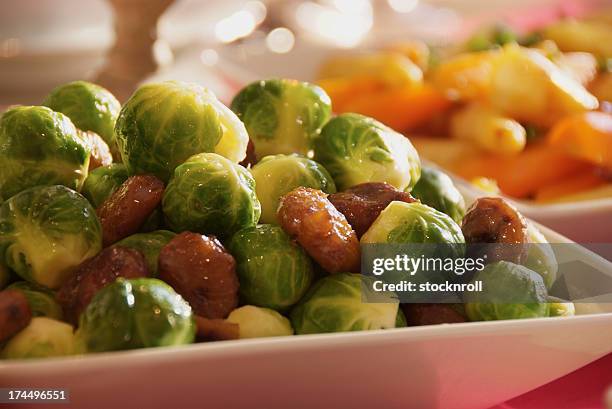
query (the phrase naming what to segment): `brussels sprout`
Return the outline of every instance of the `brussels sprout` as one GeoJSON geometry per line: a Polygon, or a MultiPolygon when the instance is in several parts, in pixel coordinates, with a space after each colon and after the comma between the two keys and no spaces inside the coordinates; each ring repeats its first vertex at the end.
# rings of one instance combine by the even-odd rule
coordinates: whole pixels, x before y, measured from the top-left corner
{"type": "Polygon", "coordinates": [[[483,290],[479,292],[466,292],[464,296],[466,313],[471,321],[494,320],[514,319],[544,317],[548,315],[549,311],[547,301],[547,291],[541,276],[526,267],[503,261],[486,265],[483,269],[475,274],[472,282],[481,281],[483,290]]]}
{"type": "MultiPolygon", "coordinates": [[[[398,307],[398,302],[389,296],[388,302],[364,303],[361,298],[367,299],[367,294],[361,292],[373,291],[369,285],[362,285],[362,280],[368,280],[368,278],[359,274],[340,273],[323,278],[317,282],[291,312],[291,321],[297,334],[320,333],[394,328],[396,323],[398,307]]],[[[380,298],[380,293],[375,295],[380,298]]]]}
{"type": "Polygon", "coordinates": [[[127,180],[128,176],[127,168],[122,164],[117,163],[97,168],[91,171],[85,181],[83,186],[82,193],[92,204],[96,209],[109,197],[127,180]]]}
{"type": "Polygon", "coordinates": [[[119,101],[106,89],[95,84],[84,81],[75,81],[55,88],[47,97],[43,104],[56,112],[60,112],[69,117],[75,126],[82,131],[92,131],[99,135],[108,145],[115,159],[119,159],[114,133],[114,126],[121,107],[119,101]]]}
{"type": "Polygon", "coordinates": [[[228,245],[229,252],[235,257],[237,264],[237,271],[240,283],[240,295],[244,302],[258,306],[281,310],[285,309],[298,302],[310,286],[314,275],[312,263],[305,251],[292,241],[288,235],[278,226],[265,225],[242,229],[234,235],[228,245]]]}
{"type": "Polygon", "coordinates": [[[96,255],[102,249],[102,236],[100,223],[94,210],[86,199],[79,194],[64,186],[33,187],[11,198],[0,207],[0,260],[25,280],[56,290],[81,262],[96,255]]]}
{"type": "Polygon", "coordinates": [[[245,124],[255,148],[255,153],[258,159],[268,155],[297,153],[306,155],[310,149],[312,140],[318,136],[322,127],[331,116],[331,100],[324,90],[314,84],[285,79],[272,79],[265,81],[257,81],[243,88],[232,101],[231,108],[245,124]]]}
{"type": "Polygon", "coordinates": [[[21,106],[10,109],[3,114],[0,120],[0,196],[5,200],[25,189],[36,186],[61,184],[76,190],[80,189],[88,173],[90,150],[86,141],[79,137],[76,129],[69,118],[46,107],[34,106],[21,106]]]}
{"type": "Polygon", "coordinates": [[[322,164],[330,172],[336,183],[338,189],[343,190],[355,185],[368,182],[385,182],[401,190],[409,191],[416,183],[420,176],[420,160],[417,152],[407,138],[379,122],[373,119],[357,114],[348,113],[337,116],[328,122],[322,129],[321,136],[314,141],[314,159],[322,164]]]}
{"type": "Polygon", "coordinates": [[[195,327],[191,308],[188,303],[169,286],[160,280],[149,278],[126,280],[121,278],[97,293],[80,318],[77,336],[79,347],[89,352],[95,352],[187,344],[193,342],[195,337],[195,327]]]}
{"type": "Polygon", "coordinates": [[[42,358],[71,355],[76,353],[76,345],[72,325],[49,318],[43,317],[35,317],[30,321],[29,325],[8,341],[4,347],[1,354],[3,359],[19,359],[42,358]]]}
{"type": "Polygon", "coordinates": [[[556,317],[575,316],[575,307],[573,302],[564,300],[553,296],[548,296],[549,310],[549,317],[556,317]]]}
{"type": "Polygon", "coordinates": [[[204,152],[215,152],[234,162],[239,162],[245,158],[248,141],[248,135],[244,126],[232,111],[219,102],[212,92],[195,84],[172,81],[148,84],[139,88],[124,105],[117,120],[115,131],[120,152],[130,174],[143,173],[153,174],[166,182],[170,179],[175,168],[191,156],[204,152]]]}
{"type": "Polygon", "coordinates": [[[195,231],[207,234],[214,234],[221,237],[228,237],[240,229],[256,225],[261,213],[260,205],[255,192],[255,182],[249,171],[221,156],[213,153],[204,153],[191,157],[177,168],[165,191],[162,203],[163,211],[172,230],[179,232],[186,231],[195,231]]]}
{"type": "Polygon", "coordinates": [[[528,247],[527,257],[523,265],[541,275],[543,279],[547,289],[551,288],[557,277],[558,265],[554,251],[543,234],[537,228],[533,223],[527,223],[527,233],[530,243],[528,247]]]}
{"type": "Polygon", "coordinates": [[[397,313],[395,326],[396,328],[400,328],[407,327],[408,326],[406,317],[404,313],[401,308],[398,308],[398,312],[397,313]]]}
{"type": "Polygon", "coordinates": [[[394,201],[389,204],[380,214],[361,239],[361,244],[374,243],[423,243],[446,244],[459,244],[462,246],[452,246],[462,250],[465,242],[461,228],[448,215],[428,206],[417,202],[409,203],[394,201]]]}
{"type": "Polygon", "coordinates": [[[164,230],[160,230],[147,233],[140,233],[132,235],[116,243],[115,245],[126,247],[138,250],[144,255],[147,262],[148,268],[152,276],[157,276],[158,266],[158,258],[161,250],[176,234],[172,232],[164,230]]]}
{"type": "Polygon", "coordinates": [[[41,316],[59,320],[63,320],[63,312],[61,307],[57,301],[53,292],[43,287],[24,281],[19,281],[10,285],[7,289],[14,289],[22,292],[27,300],[33,317],[41,316]]]}
{"type": "Polygon", "coordinates": [[[251,171],[256,183],[257,196],[260,201],[262,210],[260,222],[277,224],[276,214],[281,197],[295,188],[302,186],[321,190],[327,193],[335,193],[336,189],[333,179],[321,165],[314,161],[298,155],[286,155],[281,154],[265,157],[254,166],[251,171]]]}
{"type": "Polygon", "coordinates": [[[294,331],[289,320],[274,310],[247,305],[234,310],[230,313],[227,319],[228,322],[234,323],[239,325],[239,333],[241,339],[250,338],[273,337],[278,336],[286,336],[293,335],[294,331]]]}
{"type": "Polygon", "coordinates": [[[466,211],[466,205],[463,197],[448,175],[434,168],[423,167],[421,170],[421,175],[419,180],[410,193],[416,198],[419,199],[422,203],[432,207],[450,216],[455,222],[460,223],[466,211]]]}

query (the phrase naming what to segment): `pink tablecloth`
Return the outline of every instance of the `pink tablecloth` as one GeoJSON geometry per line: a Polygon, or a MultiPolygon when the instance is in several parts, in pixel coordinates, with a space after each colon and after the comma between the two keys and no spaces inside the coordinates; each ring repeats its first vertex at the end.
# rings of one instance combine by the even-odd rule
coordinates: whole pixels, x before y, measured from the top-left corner
{"type": "Polygon", "coordinates": [[[490,409],[601,409],[605,407],[604,400],[605,391],[612,386],[612,353],[586,366],[571,373],[564,377],[495,407],[490,409]]]}

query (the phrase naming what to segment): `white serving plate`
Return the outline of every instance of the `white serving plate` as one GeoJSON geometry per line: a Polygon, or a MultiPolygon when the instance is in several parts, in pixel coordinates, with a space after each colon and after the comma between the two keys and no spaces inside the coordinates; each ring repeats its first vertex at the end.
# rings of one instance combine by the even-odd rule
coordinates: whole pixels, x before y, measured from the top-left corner
{"type": "MultiPolygon", "coordinates": [[[[485,409],[543,385],[612,352],[612,311],[612,305],[578,304],[577,309],[583,313],[596,311],[600,314],[569,317],[437,325],[365,332],[327,334],[198,344],[181,347],[128,351],[84,356],[31,361],[0,361],[0,387],[68,388],[72,406],[82,408],[140,407],[155,408],[247,408],[251,409],[392,408],[485,409]]],[[[542,231],[550,242],[570,242],[565,238],[541,226],[542,231]]],[[[584,257],[593,264],[605,265],[606,260],[585,250],[584,257]]],[[[42,408],[39,403],[31,408],[42,408]]]]}

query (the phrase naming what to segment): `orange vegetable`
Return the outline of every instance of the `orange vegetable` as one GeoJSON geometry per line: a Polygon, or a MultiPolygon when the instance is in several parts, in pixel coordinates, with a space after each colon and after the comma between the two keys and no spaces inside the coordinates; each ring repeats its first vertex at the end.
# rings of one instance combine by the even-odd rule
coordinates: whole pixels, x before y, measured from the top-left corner
{"type": "Polygon", "coordinates": [[[551,148],[545,145],[536,145],[528,148],[520,154],[512,156],[486,155],[456,164],[453,170],[461,176],[469,180],[479,177],[488,177],[496,180],[501,190],[506,194],[519,198],[528,198],[546,186],[563,180],[569,177],[573,177],[577,173],[590,169],[592,165],[551,148]]]}
{"type": "Polygon", "coordinates": [[[598,112],[588,112],[570,116],[565,118],[556,124],[551,130],[547,138],[550,145],[562,150],[575,157],[583,159],[602,166],[612,168],[612,115],[608,113],[598,112]]]}
{"type": "Polygon", "coordinates": [[[375,118],[390,127],[399,131],[409,130],[427,121],[437,114],[447,109],[451,104],[442,93],[431,86],[426,84],[417,87],[389,89],[378,92],[364,93],[355,96],[342,107],[342,112],[355,112],[375,118]]]}
{"type": "Polygon", "coordinates": [[[318,80],[318,84],[325,90],[332,100],[332,106],[335,112],[347,112],[344,108],[353,98],[364,93],[367,94],[383,90],[385,86],[380,80],[374,77],[366,76],[360,76],[358,77],[334,78],[318,80]]]}
{"type": "Polygon", "coordinates": [[[607,182],[602,177],[597,175],[592,169],[577,175],[541,188],[535,195],[535,200],[541,202],[548,202],[566,196],[578,193],[605,185],[607,182]]]}

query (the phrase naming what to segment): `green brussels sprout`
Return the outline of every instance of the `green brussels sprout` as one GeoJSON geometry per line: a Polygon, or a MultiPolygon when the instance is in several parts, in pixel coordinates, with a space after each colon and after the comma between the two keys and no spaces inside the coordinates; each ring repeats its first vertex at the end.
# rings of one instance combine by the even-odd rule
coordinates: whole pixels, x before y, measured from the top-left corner
{"type": "Polygon", "coordinates": [[[115,245],[134,249],[140,251],[144,256],[147,262],[148,268],[152,276],[157,276],[158,268],[158,259],[161,249],[177,235],[172,232],[164,230],[159,230],[148,233],[140,233],[132,235],[119,241],[115,245]]]}
{"type": "Polygon", "coordinates": [[[7,289],[13,289],[22,292],[26,298],[33,316],[36,317],[41,316],[59,320],[63,320],[63,313],[62,308],[56,300],[55,295],[53,292],[41,286],[24,281],[19,281],[10,285],[7,289]]]}
{"type": "Polygon", "coordinates": [[[140,87],[124,105],[118,117],[115,129],[117,141],[122,158],[130,174],[145,173],[153,174],[167,183],[175,168],[191,156],[204,152],[215,152],[234,162],[239,162],[245,158],[248,141],[248,134],[243,124],[231,110],[218,101],[214,94],[208,90],[195,84],[173,81],[147,84],[140,87]]]}
{"type": "Polygon", "coordinates": [[[54,357],[71,355],[76,353],[76,345],[73,331],[73,327],[69,324],[45,317],[35,317],[30,321],[29,325],[9,340],[2,350],[1,356],[5,359],[24,359],[54,357]]]}
{"type": "Polygon", "coordinates": [[[551,296],[548,296],[549,310],[549,317],[558,317],[575,316],[575,307],[573,302],[564,300],[563,299],[551,296]]]}
{"type": "Polygon", "coordinates": [[[193,342],[195,337],[195,325],[191,308],[187,302],[169,286],[160,280],[149,278],[127,280],[120,278],[97,293],[80,317],[77,339],[80,348],[88,352],[95,352],[187,344],[193,342]]]}
{"type": "Polygon", "coordinates": [[[276,311],[271,309],[248,305],[232,310],[226,321],[239,325],[239,339],[254,338],[284,336],[288,336],[293,335],[294,331],[289,320],[276,311]]]}
{"type": "MultiPolygon", "coordinates": [[[[417,202],[409,203],[393,201],[383,210],[361,239],[361,244],[376,243],[422,243],[445,244],[464,244],[465,240],[460,227],[455,223],[451,217],[431,207],[417,202]]],[[[455,246],[460,250],[464,246],[455,246]]]]}
{"type": "Polygon", "coordinates": [[[398,308],[398,312],[397,313],[395,326],[396,328],[400,328],[407,327],[408,326],[406,317],[404,313],[401,308],[398,308]]]}
{"type": "Polygon", "coordinates": [[[268,225],[260,225],[238,231],[232,238],[228,244],[229,251],[235,257],[237,264],[237,272],[240,283],[240,295],[245,303],[277,310],[283,310],[297,303],[311,285],[314,275],[313,264],[303,249],[293,242],[289,236],[278,226],[268,225]]]}
{"type": "Polygon", "coordinates": [[[309,83],[286,79],[272,79],[264,81],[257,81],[243,88],[236,96],[231,104],[231,108],[245,124],[255,149],[255,156],[261,158],[268,155],[298,153],[304,155],[308,153],[311,147],[312,140],[318,136],[323,125],[327,122],[331,115],[331,100],[322,88],[309,83]]]}
{"type": "Polygon", "coordinates": [[[189,158],[186,162],[176,168],[174,175],[166,187],[162,203],[163,211],[172,230],[177,232],[188,231],[195,231],[205,234],[214,234],[220,237],[229,237],[238,230],[256,225],[261,213],[261,208],[255,192],[255,181],[247,169],[219,155],[212,153],[203,153],[189,158]]]}
{"type": "Polygon", "coordinates": [[[423,167],[421,170],[421,175],[419,180],[411,191],[412,195],[423,203],[450,216],[455,222],[460,223],[464,216],[466,211],[466,207],[464,199],[462,195],[453,183],[450,177],[444,173],[434,168],[423,167]]]}
{"type": "Polygon", "coordinates": [[[102,236],[100,223],[93,208],[83,196],[64,186],[48,186],[28,189],[14,196],[0,206],[0,260],[25,280],[53,289],[59,288],[77,266],[83,261],[96,255],[102,249],[102,236]]]}
{"type": "Polygon", "coordinates": [[[549,313],[547,301],[547,291],[541,276],[528,268],[505,261],[501,261],[487,265],[474,275],[472,282],[482,281],[482,292],[464,292],[465,308],[468,318],[472,321],[479,321],[546,317],[549,313]]]}
{"type": "Polygon", "coordinates": [[[109,197],[127,180],[128,176],[127,168],[123,164],[115,163],[110,165],[97,168],[91,171],[85,181],[82,189],[82,193],[91,203],[96,209],[109,197]]]}
{"type": "Polygon", "coordinates": [[[527,234],[530,243],[528,246],[527,258],[523,263],[524,266],[541,275],[543,279],[547,289],[551,288],[557,277],[558,265],[554,251],[543,234],[537,228],[533,223],[527,223],[527,234]]]}
{"type": "Polygon", "coordinates": [[[321,164],[299,155],[286,155],[281,154],[263,157],[251,170],[256,183],[256,193],[261,204],[262,212],[259,222],[277,224],[276,214],[281,197],[296,188],[302,186],[321,190],[327,193],[335,193],[336,189],[333,179],[321,164]]]}
{"type": "MultiPolygon", "coordinates": [[[[361,299],[368,299],[367,291],[373,292],[370,285],[362,285],[362,280],[370,279],[359,274],[339,273],[324,278],[315,283],[301,301],[295,306],[290,315],[292,324],[297,334],[305,334],[394,328],[397,319],[398,301],[390,297],[387,302],[378,302],[366,303],[361,299]]],[[[375,294],[379,299],[380,294],[375,294]]]]}
{"type": "Polygon", "coordinates": [[[80,137],[69,118],[46,107],[36,106],[20,106],[7,110],[0,119],[0,196],[5,200],[29,187],[61,184],[76,190],[80,189],[88,173],[90,150],[87,142],[80,137]]]}
{"type": "Polygon", "coordinates": [[[115,123],[121,108],[119,101],[106,89],[98,85],[84,81],[75,81],[57,87],[47,96],[43,104],[56,112],[60,112],[69,117],[75,126],[82,131],[92,131],[99,135],[108,145],[114,158],[119,160],[114,131],[115,123]]]}
{"type": "Polygon", "coordinates": [[[339,190],[344,190],[352,186],[368,182],[386,182],[400,190],[410,191],[420,177],[420,160],[417,152],[408,139],[390,128],[375,120],[358,114],[347,113],[338,116],[330,120],[323,128],[320,136],[314,142],[314,159],[323,165],[330,173],[334,179],[339,190]]]}

